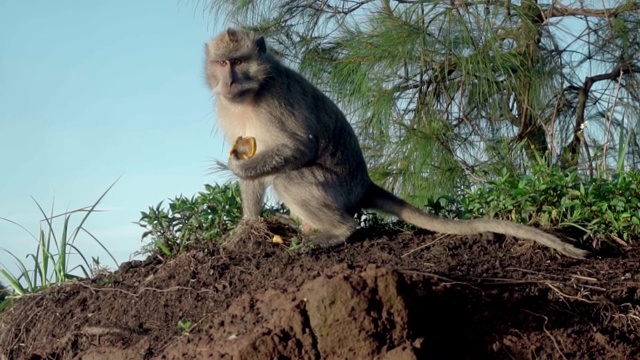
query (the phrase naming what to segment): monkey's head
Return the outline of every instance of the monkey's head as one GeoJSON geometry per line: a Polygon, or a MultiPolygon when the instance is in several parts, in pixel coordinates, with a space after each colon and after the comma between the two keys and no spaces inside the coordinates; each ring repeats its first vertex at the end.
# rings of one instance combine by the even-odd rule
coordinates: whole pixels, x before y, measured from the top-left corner
{"type": "Polygon", "coordinates": [[[240,101],[248,98],[256,92],[268,74],[267,50],[264,38],[249,31],[230,28],[215,37],[205,45],[206,61],[206,74],[209,85],[213,93],[232,101],[240,101]]]}

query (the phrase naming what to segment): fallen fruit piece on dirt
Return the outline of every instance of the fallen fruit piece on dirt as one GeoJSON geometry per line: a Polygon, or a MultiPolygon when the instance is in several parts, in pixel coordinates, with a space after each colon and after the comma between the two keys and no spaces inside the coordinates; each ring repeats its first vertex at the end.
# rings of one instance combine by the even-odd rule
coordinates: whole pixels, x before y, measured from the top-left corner
{"type": "Polygon", "coordinates": [[[283,244],[284,242],[281,236],[277,235],[274,235],[273,239],[272,240],[273,243],[279,244],[283,244]]]}
{"type": "Polygon", "coordinates": [[[232,147],[230,151],[229,156],[235,156],[239,159],[244,160],[251,158],[256,152],[257,147],[256,146],[256,141],[254,137],[245,137],[239,136],[236,140],[232,147]]]}

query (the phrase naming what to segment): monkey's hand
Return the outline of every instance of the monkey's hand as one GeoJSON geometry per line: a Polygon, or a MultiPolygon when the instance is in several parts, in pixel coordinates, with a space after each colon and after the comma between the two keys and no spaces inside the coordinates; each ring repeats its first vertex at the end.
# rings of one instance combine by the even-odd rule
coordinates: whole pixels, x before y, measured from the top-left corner
{"type": "Polygon", "coordinates": [[[316,146],[310,146],[295,147],[288,146],[281,146],[263,150],[252,157],[244,160],[232,155],[229,159],[228,166],[231,171],[241,179],[250,180],[298,169],[306,166],[314,160],[316,156],[316,146]]]}

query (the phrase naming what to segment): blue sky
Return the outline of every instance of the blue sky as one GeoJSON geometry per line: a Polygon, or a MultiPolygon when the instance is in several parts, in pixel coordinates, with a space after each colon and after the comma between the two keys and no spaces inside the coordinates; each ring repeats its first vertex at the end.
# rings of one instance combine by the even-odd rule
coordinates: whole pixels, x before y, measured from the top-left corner
{"type": "MultiPolygon", "coordinates": [[[[0,151],[0,216],[17,222],[36,234],[41,217],[32,196],[45,208],[50,208],[55,196],[55,214],[92,204],[120,175],[120,179],[99,207],[108,211],[91,215],[86,227],[104,243],[120,262],[129,259],[130,254],[140,249],[142,228],[131,223],[138,220],[140,212],[157,203],[180,194],[191,196],[203,188],[203,184],[225,181],[208,174],[213,158],[224,159],[227,145],[215,130],[212,99],[203,76],[203,44],[221,29],[222,23],[216,23],[193,2],[137,0],[83,1],[60,0],[56,1],[0,1],[0,151]]],[[[0,246],[9,250],[22,259],[37,248],[35,242],[24,230],[0,220],[0,246]]],[[[80,239],[77,244],[86,256],[99,256],[102,262],[113,267],[103,252],[87,239],[80,239]]],[[[0,252],[0,261],[12,271],[14,261],[4,252],[0,252]]]]}

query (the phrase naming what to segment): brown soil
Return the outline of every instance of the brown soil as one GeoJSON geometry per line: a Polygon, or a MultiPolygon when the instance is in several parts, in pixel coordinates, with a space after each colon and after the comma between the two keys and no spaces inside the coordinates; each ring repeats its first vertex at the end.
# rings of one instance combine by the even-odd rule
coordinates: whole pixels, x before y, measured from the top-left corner
{"type": "Polygon", "coordinates": [[[640,359],[640,252],[637,248],[617,257],[597,257],[581,261],[558,256],[531,241],[483,237],[454,237],[420,232],[412,234],[389,231],[367,230],[358,232],[346,247],[304,253],[292,252],[282,245],[264,243],[241,250],[221,250],[212,246],[198,248],[168,259],[155,255],[145,260],[123,264],[118,271],[94,279],[60,285],[16,302],[0,318],[0,359],[567,359],[640,359]],[[192,321],[190,331],[181,331],[178,322],[192,321]]]}

